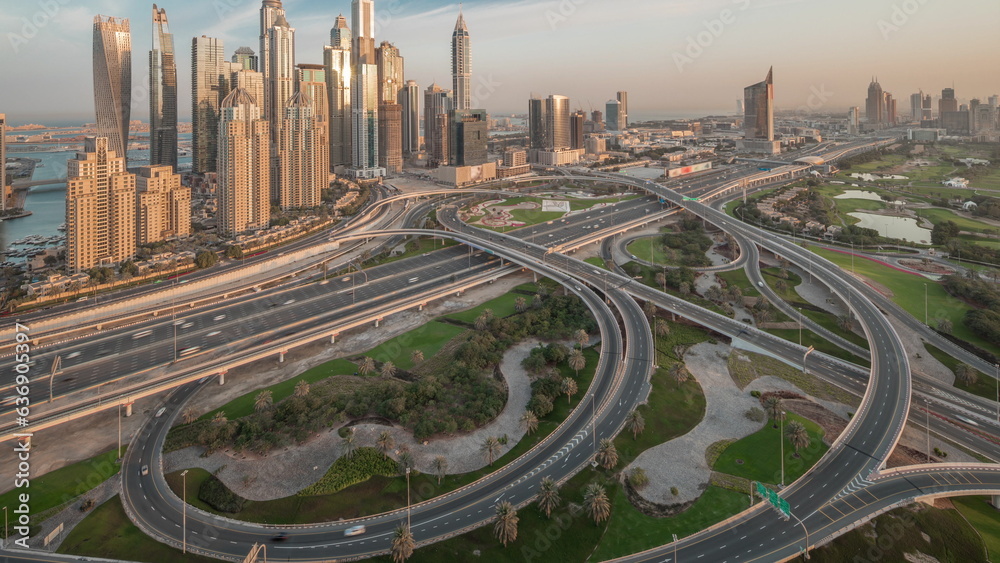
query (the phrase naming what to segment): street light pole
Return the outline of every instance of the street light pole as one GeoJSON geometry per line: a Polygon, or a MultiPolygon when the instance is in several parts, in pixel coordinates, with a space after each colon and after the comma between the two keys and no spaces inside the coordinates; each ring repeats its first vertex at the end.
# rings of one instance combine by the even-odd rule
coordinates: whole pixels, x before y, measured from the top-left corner
{"type": "Polygon", "coordinates": [[[925,405],[925,421],[926,433],[927,453],[928,463],[931,463],[930,435],[929,418],[929,401],[926,399],[924,399],[925,405]]]}
{"type": "Polygon", "coordinates": [[[182,510],[182,521],[183,525],[182,530],[182,553],[186,553],[186,475],[189,470],[184,470],[181,474],[183,483],[182,510]]]}
{"type": "Polygon", "coordinates": [[[672,534],[673,539],[674,543],[674,563],[678,562],[677,561],[677,548],[678,538],[677,534],[672,534]]]}
{"type": "Polygon", "coordinates": [[[407,530],[410,530],[411,522],[411,511],[410,488],[410,467],[406,467],[407,489],[407,530]]]}
{"type": "Polygon", "coordinates": [[[784,466],[783,443],[783,421],[786,414],[785,411],[782,411],[779,420],[779,436],[781,463],[781,487],[784,488],[785,475],[784,466]]]}
{"type": "Polygon", "coordinates": [[[802,334],[803,320],[802,311],[801,307],[798,309],[799,313],[799,345],[801,348],[802,344],[802,334]]]}
{"type": "Polygon", "coordinates": [[[804,551],[803,550],[804,559],[808,560],[810,559],[809,550],[809,534],[808,530],[801,519],[795,516],[796,519],[802,527],[805,533],[805,542],[806,540],[804,551]]]}
{"type": "Polygon", "coordinates": [[[592,402],[592,428],[593,440],[595,456],[596,461],[597,449],[596,421],[596,413],[595,394],[593,393],[591,394],[592,402]]]}
{"type": "Polygon", "coordinates": [[[122,444],[121,433],[122,435],[121,422],[121,401],[119,398],[118,413],[118,454],[117,459],[121,460],[122,456],[121,451],[122,444]]]}
{"type": "Polygon", "coordinates": [[[927,285],[928,284],[924,283],[925,295],[925,325],[929,326],[928,318],[928,300],[927,285]]]}
{"type": "Polygon", "coordinates": [[[3,506],[4,514],[4,536],[2,545],[5,549],[6,547],[8,532],[8,506],[3,506]]]}

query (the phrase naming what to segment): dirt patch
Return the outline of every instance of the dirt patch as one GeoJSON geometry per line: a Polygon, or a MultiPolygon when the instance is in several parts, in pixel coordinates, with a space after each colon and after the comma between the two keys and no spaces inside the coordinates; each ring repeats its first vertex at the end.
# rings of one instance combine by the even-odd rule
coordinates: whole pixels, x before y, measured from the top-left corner
{"type": "Polygon", "coordinates": [[[925,263],[919,260],[902,259],[898,260],[898,265],[914,270],[939,275],[951,275],[955,273],[955,270],[934,262],[925,263]]]}
{"type": "Polygon", "coordinates": [[[679,514],[685,511],[695,503],[697,499],[682,503],[667,505],[653,502],[645,498],[637,491],[625,479],[624,486],[628,499],[635,508],[643,514],[650,517],[659,518],[674,516],[679,514]]]}

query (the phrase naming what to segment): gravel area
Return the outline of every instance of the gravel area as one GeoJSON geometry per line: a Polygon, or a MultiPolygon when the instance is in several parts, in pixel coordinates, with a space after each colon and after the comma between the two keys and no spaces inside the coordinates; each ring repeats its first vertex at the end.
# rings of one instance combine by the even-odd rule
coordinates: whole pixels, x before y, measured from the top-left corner
{"type": "MultiPolygon", "coordinates": [[[[169,472],[197,466],[215,474],[234,492],[250,500],[270,500],[290,496],[317,481],[342,454],[342,440],[335,428],[316,435],[305,444],[289,446],[263,457],[226,449],[202,458],[203,448],[193,447],[169,453],[164,458],[165,471],[169,472]]],[[[355,425],[355,443],[357,447],[374,447],[380,433],[387,430],[391,433],[397,447],[405,445],[413,455],[416,469],[425,473],[433,473],[432,462],[437,455],[448,459],[449,473],[453,474],[470,472],[488,465],[479,448],[486,438],[508,436],[507,446],[502,446],[501,455],[512,449],[524,434],[519,421],[531,396],[530,380],[520,363],[539,342],[535,340],[528,340],[508,350],[502,359],[501,368],[508,383],[508,399],[504,411],[490,424],[466,435],[437,439],[424,444],[414,440],[411,432],[403,428],[371,424],[355,425]]]]}

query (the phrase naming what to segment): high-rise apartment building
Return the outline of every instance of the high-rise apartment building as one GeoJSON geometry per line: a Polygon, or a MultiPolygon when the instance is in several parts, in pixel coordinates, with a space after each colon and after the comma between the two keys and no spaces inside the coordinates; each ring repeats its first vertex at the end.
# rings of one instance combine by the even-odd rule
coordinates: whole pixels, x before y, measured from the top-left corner
{"type": "Polygon", "coordinates": [[[352,122],[352,161],[351,174],[358,179],[373,179],[384,176],[385,172],[379,165],[378,121],[379,91],[378,70],[375,53],[375,12],[373,0],[352,0],[352,23],[353,33],[351,102],[352,122]]]}
{"type": "Polygon", "coordinates": [[[450,137],[451,155],[448,163],[452,166],[476,166],[486,163],[488,159],[487,145],[488,141],[488,115],[485,109],[465,110],[456,109],[452,113],[452,124],[450,137]]]}
{"type": "Polygon", "coordinates": [[[324,65],[302,63],[297,65],[297,71],[298,89],[306,95],[310,101],[314,117],[322,122],[323,126],[328,128],[329,114],[329,103],[327,95],[326,69],[324,65]]]}
{"type": "Polygon", "coordinates": [[[532,97],[529,101],[529,136],[530,148],[536,150],[547,150],[546,134],[547,126],[547,111],[546,100],[532,97]]]}
{"type": "Polygon", "coordinates": [[[326,137],[328,130],[327,124],[314,115],[314,103],[301,89],[289,99],[284,108],[284,116],[277,148],[281,178],[278,183],[280,187],[279,202],[283,209],[307,209],[319,206],[321,201],[321,190],[329,185],[329,145],[326,137]]]}
{"type": "Polygon", "coordinates": [[[599,110],[593,110],[591,113],[591,119],[595,124],[599,124],[603,125],[604,121],[604,117],[603,113],[599,110]]]}
{"type": "Polygon", "coordinates": [[[13,207],[12,192],[10,177],[6,172],[5,168],[6,158],[6,146],[5,142],[6,128],[6,115],[0,112],[0,211],[4,211],[13,207]]]}
{"type": "Polygon", "coordinates": [[[374,0],[352,0],[352,13],[353,45],[352,53],[353,57],[352,64],[375,64],[375,13],[374,0]]]}
{"type": "Polygon", "coordinates": [[[567,96],[551,95],[545,100],[546,108],[546,149],[557,151],[571,148],[570,133],[570,100],[567,96]]]}
{"type": "Polygon", "coordinates": [[[234,89],[241,88],[251,95],[259,106],[265,98],[265,86],[262,72],[245,69],[230,73],[229,86],[226,90],[227,95],[234,89]]]}
{"type": "Polygon", "coordinates": [[[774,141],[774,99],[773,66],[769,71],[764,81],[744,88],[745,114],[745,139],[774,141]]]}
{"type": "Polygon", "coordinates": [[[243,89],[236,88],[222,101],[219,129],[218,158],[218,230],[222,235],[231,236],[267,228],[269,223],[270,201],[271,141],[268,121],[264,119],[256,100],[243,89]]]}
{"type": "Polygon", "coordinates": [[[451,90],[442,89],[439,85],[433,84],[425,90],[424,103],[424,141],[429,166],[440,166],[448,164],[449,150],[449,115],[453,108],[453,94],[451,90]]]}
{"type": "Polygon", "coordinates": [[[620,105],[619,108],[620,113],[618,119],[620,130],[626,130],[629,126],[629,116],[628,93],[624,91],[620,91],[616,93],[616,98],[620,105]]]}
{"type": "Polygon", "coordinates": [[[351,106],[352,68],[351,33],[344,15],[339,15],[331,32],[331,44],[324,48],[324,64],[326,68],[327,92],[330,107],[329,112],[329,132],[331,168],[335,171],[342,171],[352,163],[352,115],[351,106]]]}
{"type": "Polygon", "coordinates": [[[402,129],[403,119],[402,105],[393,103],[383,103],[379,105],[378,122],[379,146],[379,167],[385,169],[386,173],[393,174],[402,173],[403,165],[403,153],[402,149],[403,139],[402,129]]]}
{"type": "Polygon", "coordinates": [[[149,57],[150,145],[150,164],[155,165],[167,165],[177,169],[178,160],[177,143],[178,138],[177,121],[177,79],[173,40],[168,28],[168,21],[165,9],[159,9],[153,4],[153,44],[149,57]]]}
{"type": "Polygon", "coordinates": [[[160,241],[175,237],[180,238],[189,236],[191,231],[191,189],[181,185],[181,177],[171,166],[143,166],[138,169],[136,180],[136,228],[137,244],[146,244],[160,241]]]}
{"type": "Polygon", "coordinates": [[[896,100],[890,92],[884,92],[885,99],[884,108],[884,123],[889,126],[894,126],[897,121],[897,109],[896,100]]]}
{"type": "Polygon", "coordinates": [[[192,39],[192,164],[194,173],[216,172],[217,168],[219,110],[220,104],[228,88],[226,72],[223,66],[225,62],[223,40],[202,36],[192,39]]]}
{"type": "Polygon", "coordinates": [[[616,99],[614,100],[609,100],[606,104],[606,109],[607,129],[610,131],[622,131],[623,129],[620,120],[623,113],[621,103],[616,99]]]}
{"type": "Polygon", "coordinates": [[[289,24],[282,11],[276,17],[272,25],[267,31],[270,67],[265,75],[267,92],[266,96],[269,100],[271,105],[267,110],[268,119],[271,123],[271,131],[273,139],[277,140],[283,115],[284,104],[289,100],[296,90],[295,50],[294,46],[295,29],[289,24]]]}
{"type": "Polygon", "coordinates": [[[848,115],[847,134],[856,135],[860,133],[860,107],[853,107],[849,109],[848,115]]]}
{"type": "Polygon", "coordinates": [[[924,120],[928,121],[933,119],[933,100],[931,95],[929,93],[923,97],[922,103],[922,107],[921,120],[924,121],[924,120]]]}
{"type": "Polygon", "coordinates": [[[461,8],[452,37],[452,69],[454,102],[456,110],[466,110],[472,108],[471,93],[471,42],[469,32],[461,8]]]}
{"type": "Polygon", "coordinates": [[[584,149],[584,127],[586,120],[586,114],[581,110],[570,115],[570,149],[584,149]]]}
{"type": "Polygon", "coordinates": [[[400,93],[400,103],[402,110],[402,141],[404,154],[411,154],[419,151],[420,147],[420,93],[418,83],[410,79],[405,84],[400,93]]]}
{"type": "Polygon", "coordinates": [[[237,64],[241,69],[256,71],[260,71],[258,57],[250,47],[246,46],[242,46],[235,51],[230,62],[237,64]]]}
{"type": "Polygon", "coordinates": [[[272,106],[270,85],[271,81],[271,42],[269,31],[278,20],[279,16],[283,18],[285,14],[281,0],[263,0],[260,12],[259,57],[259,70],[264,74],[265,90],[265,99],[259,102],[265,119],[271,119],[267,112],[272,106]]]}
{"type": "Polygon", "coordinates": [[[94,18],[93,33],[93,78],[96,119],[96,129],[99,136],[106,138],[111,150],[122,159],[127,159],[132,89],[130,24],[128,20],[98,15],[94,18]]]}
{"type": "Polygon", "coordinates": [[[399,94],[404,84],[404,59],[400,54],[399,49],[387,41],[383,41],[376,51],[376,63],[378,67],[378,95],[379,103],[386,103],[393,104],[398,103],[399,94]]]}
{"type": "Polygon", "coordinates": [[[910,96],[910,121],[919,122],[922,118],[922,105],[923,95],[921,91],[910,96]]]}
{"type": "Polygon", "coordinates": [[[885,98],[883,90],[877,80],[873,77],[868,89],[868,94],[866,100],[866,119],[869,124],[877,128],[884,124],[885,120],[885,98]]]}
{"type": "Polygon", "coordinates": [[[943,116],[944,113],[949,112],[955,112],[959,111],[959,107],[958,102],[955,96],[955,92],[954,88],[946,88],[942,90],[942,96],[939,102],[939,115],[943,116]]]}
{"type": "Polygon", "coordinates": [[[76,159],[67,161],[67,177],[66,210],[67,263],[69,270],[77,272],[102,265],[113,265],[132,257],[136,250],[135,222],[136,202],[136,177],[127,172],[125,159],[110,149],[110,140],[104,137],[87,137],[84,143],[84,150],[77,153],[76,159]]]}

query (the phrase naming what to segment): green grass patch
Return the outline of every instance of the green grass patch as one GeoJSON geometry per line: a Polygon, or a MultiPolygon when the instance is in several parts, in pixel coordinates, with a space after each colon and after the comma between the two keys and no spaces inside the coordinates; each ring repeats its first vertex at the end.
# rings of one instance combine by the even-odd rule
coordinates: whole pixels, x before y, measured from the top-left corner
{"type": "Polygon", "coordinates": [[[437,354],[441,348],[453,338],[465,331],[461,327],[436,321],[432,321],[415,329],[380,344],[363,355],[371,357],[381,363],[391,361],[398,368],[408,370],[414,366],[410,356],[413,350],[422,350],[425,359],[431,358],[437,354]]]}
{"type": "Polygon", "coordinates": [[[520,295],[513,293],[506,293],[506,294],[482,304],[474,308],[461,312],[449,315],[446,318],[457,321],[468,323],[474,323],[477,317],[488,309],[492,310],[496,317],[504,317],[509,316],[515,313],[515,302],[518,297],[524,298],[527,304],[531,304],[531,298],[526,295],[520,295]]]}
{"type": "Polygon", "coordinates": [[[719,272],[715,275],[726,281],[728,287],[735,285],[740,288],[744,297],[760,297],[759,291],[750,281],[744,269],[739,269],[723,272],[719,272]]]}
{"type": "Polygon", "coordinates": [[[659,241],[660,236],[652,236],[638,239],[628,245],[627,250],[630,254],[637,257],[641,260],[650,261],[655,264],[674,266],[679,265],[673,257],[666,255],[664,246],[659,241]]]}
{"type": "Polygon", "coordinates": [[[638,552],[668,543],[674,533],[680,538],[691,535],[738,513],[749,507],[749,498],[747,494],[743,494],[710,485],[690,508],[676,516],[664,518],[652,518],[641,513],[631,504],[619,487],[613,497],[611,517],[608,528],[590,561],[603,561],[638,552]]]}
{"type": "Polygon", "coordinates": [[[958,510],[965,518],[979,533],[985,545],[990,560],[997,560],[1000,556],[1000,520],[997,516],[997,509],[992,505],[987,497],[956,497],[951,500],[958,510]]]}
{"type": "MultiPolygon", "coordinates": [[[[19,505],[18,498],[21,493],[30,494],[29,512],[34,522],[41,522],[35,516],[64,505],[85,494],[119,472],[120,466],[116,461],[118,457],[118,450],[116,449],[38,476],[32,476],[30,490],[14,489],[0,495],[0,506],[7,506],[11,511],[19,505]]],[[[122,451],[124,456],[125,447],[122,451]]]]}
{"type": "Polygon", "coordinates": [[[947,221],[951,221],[958,225],[961,230],[976,233],[994,232],[998,228],[989,224],[957,214],[951,210],[936,208],[930,209],[916,209],[917,215],[932,222],[936,225],[947,221]]]}
{"type": "Polygon", "coordinates": [[[206,563],[217,562],[217,559],[189,554],[185,555],[179,550],[158,542],[145,534],[129,521],[122,506],[120,499],[117,495],[95,509],[69,533],[58,549],[57,553],[121,560],[160,563],[167,561],[181,561],[193,563],[206,563]]]}
{"type": "Polygon", "coordinates": [[[784,454],[785,484],[792,483],[812,467],[829,448],[822,441],[823,431],[816,423],[789,412],[782,426],[786,427],[790,421],[798,421],[805,425],[811,439],[809,447],[801,449],[797,458],[794,449],[788,439],[779,435],[780,428],[773,428],[771,421],[757,432],[741,439],[731,445],[720,455],[713,468],[715,471],[769,484],[778,484],[781,480],[781,468],[780,443],[784,442],[784,454]]]}
{"type": "MultiPolygon", "coordinates": [[[[980,372],[977,381],[972,385],[967,385],[963,383],[956,377],[954,385],[957,388],[972,394],[991,400],[996,400],[997,394],[997,381],[992,374],[987,375],[980,372]]],[[[924,343],[924,347],[931,355],[954,373],[961,362],[948,354],[944,351],[928,343],[924,343]]]]}
{"type": "Polygon", "coordinates": [[[459,245],[456,241],[449,239],[425,238],[421,238],[415,241],[410,241],[406,243],[406,251],[396,256],[379,256],[365,262],[364,267],[369,268],[386,264],[413,257],[445,248],[459,245]]]}
{"type": "Polygon", "coordinates": [[[842,389],[815,376],[805,374],[799,369],[773,358],[752,352],[732,350],[728,360],[728,369],[731,377],[740,389],[744,389],[749,384],[760,377],[769,376],[779,377],[793,384],[806,393],[817,398],[849,405],[859,404],[860,399],[842,389]]]}
{"type": "Polygon", "coordinates": [[[610,270],[605,263],[604,259],[599,257],[593,257],[585,259],[586,263],[593,265],[606,270],[610,270]]]}

